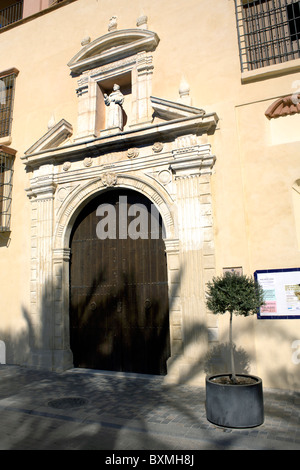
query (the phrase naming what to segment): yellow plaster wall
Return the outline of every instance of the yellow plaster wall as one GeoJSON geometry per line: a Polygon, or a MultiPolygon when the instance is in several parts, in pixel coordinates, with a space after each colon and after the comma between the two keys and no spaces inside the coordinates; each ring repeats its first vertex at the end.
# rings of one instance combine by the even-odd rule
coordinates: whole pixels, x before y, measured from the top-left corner
{"type": "MultiPolygon", "coordinates": [[[[47,131],[47,123],[53,115],[57,123],[62,117],[72,124],[75,136],[77,129],[77,79],[71,77],[67,63],[81,49],[81,40],[88,35],[93,40],[107,33],[107,24],[112,15],[118,16],[118,29],[136,28],[136,19],[142,14],[148,15],[149,29],[156,32],[160,38],[160,43],[154,55],[153,95],[175,101],[179,98],[178,89],[183,75],[189,83],[193,105],[218,114],[220,119],[216,133],[208,138],[217,159],[212,180],[216,259],[216,272],[221,275],[223,267],[242,266],[245,274],[252,274],[256,269],[300,267],[300,256],[295,223],[292,186],[299,177],[299,116],[283,118],[274,123],[266,118],[264,114],[269,105],[279,97],[292,92],[292,83],[300,77],[298,72],[242,84],[240,70],[233,0],[188,0],[184,2],[135,0],[129,2],[115,1],[79,0],[6,31],[0,31],[0,71],[15,66],[20,72],[17,78],[11,146],[18,151],[15,165],[13,197],[12,232],[8,245],[2,241],[0,247],[1,295],[1,317],[0,336],[19,335],[19,345],[10,357],[21,362],[28,351],[23,345],[29,326],[26,316],[30,298],[30,202],[25,192],[29,182],[20,156],[47,131]],[[287,143],[286,127],[292,137],[287,143]]],[[[292,362],[292,342],[300,338],[299,320],[258,321],[254,318],[236,320],[235,337],[237,344],[249,350],[252,370],[260,374],[269,386],[300,388],[299,366],[292,362]]],[[[220,338],[227,339],[228,322],[225,317],[220,320],[220,338]]]]}

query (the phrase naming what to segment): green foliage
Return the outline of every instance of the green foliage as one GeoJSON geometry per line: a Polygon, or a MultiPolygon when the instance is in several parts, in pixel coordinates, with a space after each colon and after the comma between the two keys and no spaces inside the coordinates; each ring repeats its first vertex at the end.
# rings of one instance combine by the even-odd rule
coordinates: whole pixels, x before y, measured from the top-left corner
{"type": "Polygon", "coordinates": [[[264,302],[263,297],[263,291],[260,285],[253,279],[244,275],[240,275],[236,273],[227,272],[221,277],[215,277],[207,286],[207,306],[212,313],[217,314],[225,314],[226,312],[230,312],[239,315],[247,316],[255,313],[264,302]]]}

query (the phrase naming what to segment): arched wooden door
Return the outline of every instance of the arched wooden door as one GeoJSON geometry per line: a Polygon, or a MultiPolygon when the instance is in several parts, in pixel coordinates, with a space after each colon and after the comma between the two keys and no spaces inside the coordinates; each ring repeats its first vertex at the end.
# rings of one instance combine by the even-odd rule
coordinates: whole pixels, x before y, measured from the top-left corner
{"type": "Polygon", "coordinates": [[[170,349],[167,272],[165,248],[162,236],[162,223],[161,218],[157,221],[157,213],[148,199],[134,191],[110,190],[92,200],[82,211],[75,222],[71,236],[70,287],[70,344],[74,359],[74,366],[97,369],[152,374],[165,374],[170,349]]]}

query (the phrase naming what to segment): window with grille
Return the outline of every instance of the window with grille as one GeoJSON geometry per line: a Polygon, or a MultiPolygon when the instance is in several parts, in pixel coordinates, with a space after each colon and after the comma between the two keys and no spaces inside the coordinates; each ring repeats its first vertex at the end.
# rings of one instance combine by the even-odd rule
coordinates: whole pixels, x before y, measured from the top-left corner
{"type": "Polygon", "coordinates": [[[11,130],[13,111],[14,94],[15,86],[15,80],[18,73],[17,69],[13,69],[6,72],[0,73],[0,138],[12,135],[11,134],[11,130]]]}
{"type": "Polygon", "coordinates": [[[271,65],[282,63],[294,59],[300,58],[300,1],[290,0],[235,0],[237,25],[241,64],[242,71],[248,71],[271,65]]]}
{"type": "Polygon", "coordinates": [[[14,0],[7,0],[3,2],[0,2],[0,8],[3,4],[4,9],[0,9],[0,29],[18,21],[23,18],[23,0],[18,1],[14,0]]]}
{"type": "Polygon", "coordinates": [[[13,169],[14,160],[16,151],[8,147],[4,146],[0,146],[0,232],[5,232],[10,230],[11,211],[12,195],[13,169]]]}

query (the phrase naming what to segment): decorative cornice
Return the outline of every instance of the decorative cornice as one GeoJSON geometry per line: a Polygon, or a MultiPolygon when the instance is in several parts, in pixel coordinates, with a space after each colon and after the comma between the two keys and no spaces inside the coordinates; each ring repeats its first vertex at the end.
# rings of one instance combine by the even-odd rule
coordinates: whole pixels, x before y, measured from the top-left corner
{"type": "Polygon", "coordinates": [[[1,72],[0,75],[0,79],[4,78],[5,77],[11,75],[15,75],[16,77],[19,73],[19,70],[15,68],[12,68],[1,72]]]}
{"type": "Polygon", "coordinates": [[[300,113],[300,95],[296,94],[290,95],[278,99],[273,103],[269,106],[265,114],[269,119],[281,117],[295,114],[300,113]]]}
{"type": "Polygon", "coordinates": [[[179,178],[197,176],[206,173],[210,174],[215,162],[216,158],[211,152],[211,148],[210,144],[204,144],[202,145],[195,145],[189,148],[183,148],[177,149],[172,152],[174,160],[170,165],[170,169],[172,170],[175,175],[175,178],[179,178]]]}
{"type": "Polygon", "coordinates": [[[117,133],[111,135],[91,139],[54,148],[44,149],[36,144],[27,151],[22,159],[27,166],[33,167],[52,162],[62,163],[69,160],[78,158],[83,159],[87,156],[96,156],[100,153],[110,152],[114,150],[122,150],[148,144],[153,145],[153,143],[164,139],[168,140],[189,134],[193,134],[197,135],[207,133],[214,133],[218,122],[218,116],[214,113],[204,115],[200,114],[192,117],[187,117],[170,121],[146,125],[139,128],[117,133]]]}
{"type": "Polygon", "coordinates": [[[27,195],[29,199],[36,198],[40,200],[49,199],[53,199],[56,189],[57,185],[53,181],[51,178],[43,177],[45,178],[37,178],[37,180],[32,182],[31,183],[31,187],[26,189],[27,195]]]}

